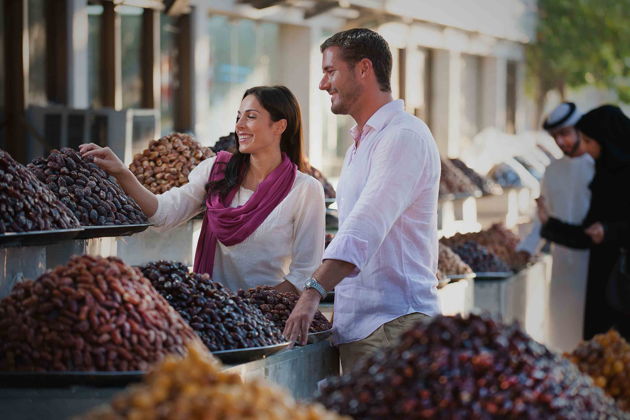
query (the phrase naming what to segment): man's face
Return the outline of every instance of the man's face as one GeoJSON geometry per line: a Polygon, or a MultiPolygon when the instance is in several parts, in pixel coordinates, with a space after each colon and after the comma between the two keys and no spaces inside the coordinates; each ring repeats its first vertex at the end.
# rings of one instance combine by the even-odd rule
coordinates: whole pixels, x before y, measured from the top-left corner
{"type": "Polygon", "coordinates": [[[331,96],[331,111],[335,114],[350,114],[353,107],[358,105],[358,99],[361,95],[363,88],[357,79],[355,72],[356,67],[343,60],[340,47],[329,47],[323,51],[322,65],[323,75],[319,85],[320,90],[326,90],[331,96]]]}
{"type": "Polygon", "coordinates": [[[576,157],[584,154],[583,145],[579,140],[577,130],[572,126],[567,127],[562,127],[557,129],[551,130],[549,134],[553,137],[558,147],[562,150],[564,154],[570,157],[576,157]]]}

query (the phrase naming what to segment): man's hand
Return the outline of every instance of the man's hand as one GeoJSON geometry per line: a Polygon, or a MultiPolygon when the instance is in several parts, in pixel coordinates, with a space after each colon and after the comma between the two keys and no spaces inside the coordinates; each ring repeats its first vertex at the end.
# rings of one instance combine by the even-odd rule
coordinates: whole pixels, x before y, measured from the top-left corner
{"type": "Polygon", "coordinates": [[[604,238],[604,234],[605,234],[603,225],[599,222],[596,222],[590,226],[584,231],[587,235],[591,237],[592,241],[596,244],[600,244],[603,242],[604,238]]]}
{"type": "Polygon", "coordinates": [[[314,289],[308,289],[303,292],[287,320],[283,334],[290,341],[302,345],[306,344],[309,329],[319,305],[322,296],[314,289]]]}

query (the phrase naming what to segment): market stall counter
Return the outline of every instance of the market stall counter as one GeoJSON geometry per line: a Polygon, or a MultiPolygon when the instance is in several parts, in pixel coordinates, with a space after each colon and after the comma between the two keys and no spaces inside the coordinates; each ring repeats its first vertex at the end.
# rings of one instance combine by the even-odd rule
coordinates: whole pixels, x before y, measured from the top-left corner
{"type": "Polygon", "coordinates": [[[543,255],[536,262],[516,274],[507,276],[495,275],[477,276],[474,288],[474,297],[475,307],[480,310],[489,312],[505,322],[518,321],[526,332],[535,339],[543,343],[547,342],[547,314],[549,283],[551,279],[551,256],[543,255]]]}
{"type": "MultiPolygon", "coordinates": [[[[139,381],[140,375],[126,372],[128,380],[120,379],[117,385],[93,386],[85,384],[55,386],[55,382],[43,380],[44,374],[38,379],[34,377],[31,386],[13,386],[9,376],[0,374],[0,411],[4,420],[44,419],[51,420],[68,419],[103,404],[109,403],[114,395],[123,390],[125,385],[139,381]]],[[[279,352],[264,359],[226,367],[225,371],[237,373],[245,379],[256,377],[262,377],[290,391],[295,398],[300,400],[312,397],[317,389],[317,383],[324,378],[339,375],[338,352],[327,340],[318,343],[279,352]]],[[[94,383],[107,384],[101,379],[96,379],[94,383]]]]}

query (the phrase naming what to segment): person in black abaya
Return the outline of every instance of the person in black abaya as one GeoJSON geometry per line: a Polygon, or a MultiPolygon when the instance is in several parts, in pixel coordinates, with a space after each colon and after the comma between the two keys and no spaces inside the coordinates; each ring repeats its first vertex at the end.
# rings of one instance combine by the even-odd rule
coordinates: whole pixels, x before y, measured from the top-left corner
{"type": "Polygon", "coordinates": [[[606,286],[613,268],[619,257],[621,248],[630,249],[630,120],[617,106],[605,105],[592,110],[583,116],[575,126],[579,131],[588,153],[595,159],[595,175],[589,187],[592,193],[589,211],[581,225],[571,225],[549,216],[542,198],[538,203],[538,214],[542,222],[541,236],[554,242],[573,248],[590,249],[583,336],[587,340],[614,327],[628,340],[630,336],[630,317],[619,312],[610,307],[606,300],[606,286]]]}

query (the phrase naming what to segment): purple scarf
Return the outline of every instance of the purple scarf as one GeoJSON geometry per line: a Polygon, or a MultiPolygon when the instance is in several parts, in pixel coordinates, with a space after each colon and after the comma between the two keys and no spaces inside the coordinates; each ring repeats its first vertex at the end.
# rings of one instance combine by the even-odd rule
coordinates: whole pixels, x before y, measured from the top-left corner
{"type": "MultiPolygon", "coordinates": [[[[206,211],[204,217],[196,252],[193,271],[197,273],[209,273],[212,277],[217,240],[227,246],[231,246],[242,242],[250,236],[263,222],[278,204],[288,195],[295,181],[297,171],[297,167],[284,152],[281,164],[268,175],[259,185],[254,193],[244,205],[233,208],[229,207],[241,186],[236,186],[228,194],[223,201],[218,193],[208,194],[206,201],[206,211]]],[[[208,181],[216,181],[224,178],[224,169],[233,154],[223,151],[218,153],[208,181]]]]}

